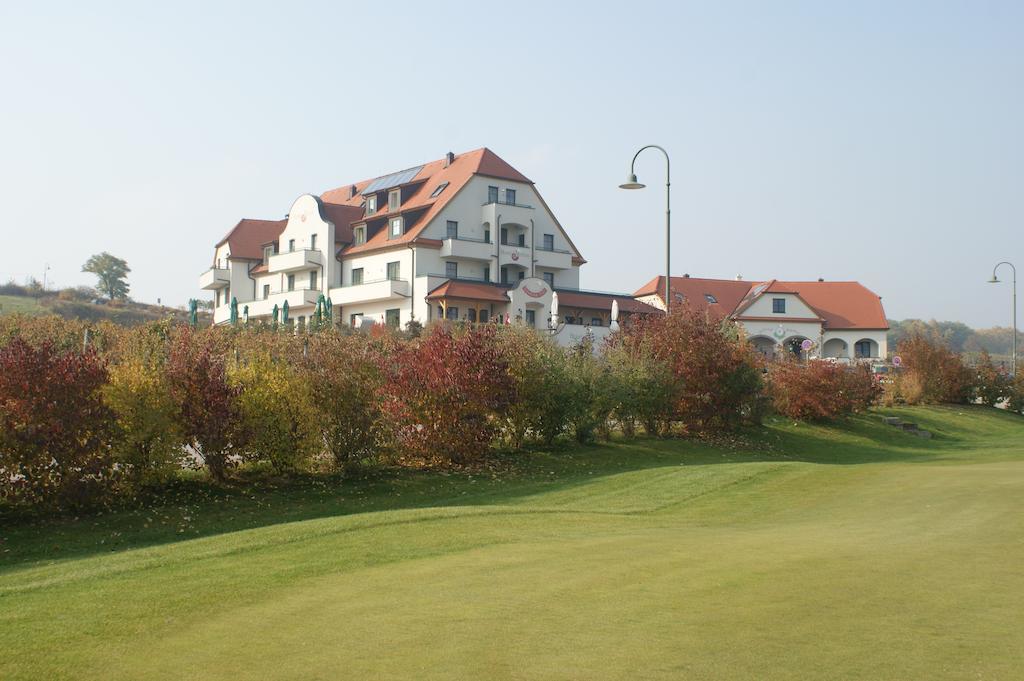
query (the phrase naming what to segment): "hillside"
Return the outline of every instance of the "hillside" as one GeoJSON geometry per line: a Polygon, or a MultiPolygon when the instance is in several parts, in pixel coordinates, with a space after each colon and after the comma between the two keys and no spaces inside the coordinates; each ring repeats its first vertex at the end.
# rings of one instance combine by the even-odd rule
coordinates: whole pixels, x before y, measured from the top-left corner
{"type": "MultiPolygon", "coordinates": [[[[35,316],[54,314],[67,319],[89,321],[109,321],[120,325],[127,326],[163,320],[169,317],[182,322],[187,322],[188,310],[160,305],[153,305],[132,301],[107,301],[99,298],[88,289],[64,289],[57,291],[35,291],[15,285],[8,284],[0,287],[0,315],[17,313],[35,316]]],[[[208,312],[200,310],[200,324],[209,324],[211,320],[208,312]]]]}

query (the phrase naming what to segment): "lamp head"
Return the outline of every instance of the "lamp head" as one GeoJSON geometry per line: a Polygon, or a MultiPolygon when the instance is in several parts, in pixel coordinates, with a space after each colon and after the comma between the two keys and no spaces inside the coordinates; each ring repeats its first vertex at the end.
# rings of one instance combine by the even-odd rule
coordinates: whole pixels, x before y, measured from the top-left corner
{"type": "Polygon", "coordinates": [[[636,174],[630,174],[626,182],[619,185],[620,189],[640,189],[645,188],[646,185],[638,182],[636,174]]]}
{"type": "Polygon", "coordinates": [[[994,274],[990,280],[988,280],[988,283],[1000,283],[1000,281],[994,274]]]}

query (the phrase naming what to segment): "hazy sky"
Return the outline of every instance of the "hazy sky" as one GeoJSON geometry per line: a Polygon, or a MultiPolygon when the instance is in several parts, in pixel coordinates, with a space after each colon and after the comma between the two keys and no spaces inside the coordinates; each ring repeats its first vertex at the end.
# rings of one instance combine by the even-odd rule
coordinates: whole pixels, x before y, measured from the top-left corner
{"type": "Polygon", "coordinates": [[[1024,260],[1024,2],[723,2],[605,3],[361,2],[353,3],[0,3],[0,225],[0,279],[41,276],[46,262],[56,285],[93,283],[79,268],[90,255],[105,249],[129,261],[132,297],[178,305],[199,294],[197,277],[211,261],[213,244],[241,217],[280,218],[299,193],[320,191],[486,145],[532,178],[587,260],[580,282],[584,288],[630,292],[664,269],[663,161],[649,151],[638,161],[638,175],[651,186],[640,193],[618,190],[635,149],[648,142],[664,145],[673,158],[673,273],[715,277],[858,279],[883,296],[889,316],[958,319],[975,326],[1008,325],[1010,287],[985,284],[997,260],[1024,260]]]}

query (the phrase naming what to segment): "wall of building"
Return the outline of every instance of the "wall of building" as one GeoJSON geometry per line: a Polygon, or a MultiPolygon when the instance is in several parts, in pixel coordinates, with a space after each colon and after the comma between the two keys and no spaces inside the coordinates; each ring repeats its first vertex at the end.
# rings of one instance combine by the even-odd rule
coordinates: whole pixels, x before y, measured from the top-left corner
{"type": "Polygon", "coordinates": [[[793,318],[817,318],[818,314],[801,300],[797,295],[785,293],[764,293],[753,301],[749,307],[742,311],[741,316],[758,317],[776,317],[780,319],[793,318]],[[773,299],[784,299],[786,303],[786,313],[773,313],[773,299]]]}

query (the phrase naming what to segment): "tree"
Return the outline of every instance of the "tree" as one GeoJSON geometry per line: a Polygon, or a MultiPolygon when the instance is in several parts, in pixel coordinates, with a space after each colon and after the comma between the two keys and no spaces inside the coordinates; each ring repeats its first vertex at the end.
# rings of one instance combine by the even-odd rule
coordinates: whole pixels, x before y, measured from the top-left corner
{"type": "Polygon", "coordinates": [[[131,271],[125,260],[116,257],[106,252],[91,256],[83,266],[82,271],[95,274],[100,279],[96,289],[100,294],[108,296],[110,300],[128,298],[129,286],[126,280],[127,274],[131,271]]]}

